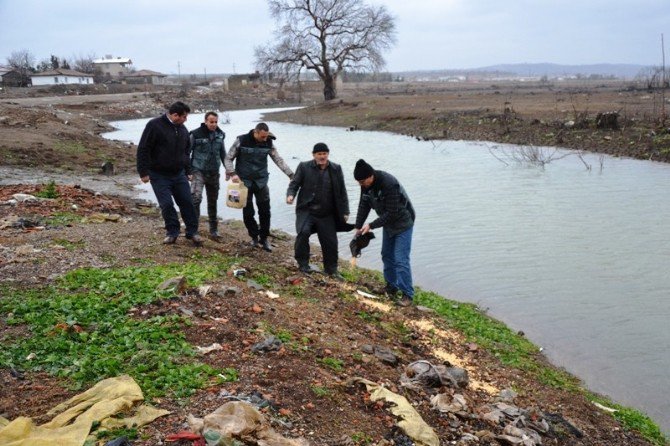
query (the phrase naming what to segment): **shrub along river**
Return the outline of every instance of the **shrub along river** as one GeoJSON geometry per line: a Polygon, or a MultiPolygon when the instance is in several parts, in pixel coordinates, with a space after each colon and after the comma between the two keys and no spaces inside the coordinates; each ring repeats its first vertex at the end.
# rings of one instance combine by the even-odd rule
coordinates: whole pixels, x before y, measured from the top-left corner
{"type": "MultiPolygon", "coordinates": [[[[521,148],[482,142],[455,141],[427,142],[392,134],[268,122],[280,154],[294,170],[299,162],[311,159],[311,147],[318,141],[329,145],[332,161],[343,165],[352,214],[350,220],[355,219],[360,190],[353,178],[353,167],[359,158],[396,176],[408,191],[417,213],[412,254],[414,283],[453,299],[475,303],[516,330],[522,330],[554,362],[582,379],[591,390],[609,395],[618,402],[640,409],[657,421],[665,433],[670,432],[670,278],[670,238],[667,231],[670,220],[670,164],[585,155],[583,159],[560,150],[553,161],[543,167],[514,162],[512,155],[521,148]]],[[[294,207],[284,204],[288,178],[269,161],[273,227],[294,234],[294,207]]],[[[266,110],[233,111],[220,116],[221,127],[226,133],[227,148],[235,137],[252,129],[266,110]]],[[[120,130],[107,134],[106,138],[138,142],[147,119],[112,122],[120,130]]],[[[358,261],[361,266],[380,269],[381,239],[373,241],[358,261]]],[[[219,211],[222,219],[241,219],[241,210],[224,207],[221,193],[219,211]]],[[[354,234],[343,234],[340,239],[340,257],[349,259],[348,242],[354,234]]],[[[186,126],[192,130],[202,122],[203,114],[190,114],[186,126]]],[[[139,189],[144,198],[155,199],[149,186],[139,189]]],[[[548,155],[555,149],[538,148],[548,155]]]]}

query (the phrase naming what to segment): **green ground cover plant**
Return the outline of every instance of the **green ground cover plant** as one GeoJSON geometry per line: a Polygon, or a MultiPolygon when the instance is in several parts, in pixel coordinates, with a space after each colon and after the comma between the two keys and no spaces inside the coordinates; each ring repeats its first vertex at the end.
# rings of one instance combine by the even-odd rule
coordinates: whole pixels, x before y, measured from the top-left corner
{"type": "Polygon", "coordinates": [[[2,339],[4,347],[0,353],[0,367],[47,372],[55,376],[67,378],[77,388],[117,375],[127,373],[137,381],[148,398],[169,394],[179,397],[185,397],[202,387],[215,375],[222,374],[226,377],[237,376],[229,371],[220,371],[194,360],[195,350],[185,341],[181,328],[190,321],[181,316],[157,316],[145,320],[134,318],[129,309],[173,296],[171,290],[159,291],[157,286],[167,279],[176,276],[186,276],[188,286],[197,286],[225,271],[232,262],[224,257],[212,256],[202,261],[151,267],[132,267],[109,269],[78,269],[67,274],[54,285],[36,289],[20,289],[4,286],[1,294],[5,296],[0,302],[0,312],[6,319],[7,325],[27,327],[29,335],[2,339]]]}

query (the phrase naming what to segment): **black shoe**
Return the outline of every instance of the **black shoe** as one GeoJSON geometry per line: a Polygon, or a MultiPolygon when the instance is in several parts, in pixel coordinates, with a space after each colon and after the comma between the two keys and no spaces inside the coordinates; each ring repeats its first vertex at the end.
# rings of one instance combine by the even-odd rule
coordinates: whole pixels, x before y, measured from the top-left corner
{"type": "Polygon", "coordinates": [[[272,252],[272,247],[268,240],[266,239],[264,239],[260,241],[260,245],[262,248],[264,250],[268,252],[272,252]]]}
{"type": "Polygon", "coordinates": [[[340,282],[344,282],[345,280],[345,279],[339,272],[335,272],[333,273],[328,273],[328,276],[332,279],[340,282]]]}
{"type": "Polygon", "coordinates": [[[204,242],[203,238],[198,234],[194,234],[194,235],[185,237],[190,240],[191,240],[194,246],[199,247],[203,246],[203,242],[204,242]]]}
{"type": "Polygon", "coordinates": [[[384,293],[388,298],[392,299],[396,299],[399,291],[397,288],[387,283],[384,289],[384,293]]]}
{"type": "Polygon", "coordinates": [[[397,301],[396,300],[396,305],[402,307],[408,307],[413,305],[413,299],[407,295],[403,294],[401,298],[397,301]]]}
{"type": "Polygon", "coordinates": [[[250,244],[252,248],[256,248],[259,247],[259,243],[257,238],[252,238],[250,244]]]}
{"type": "Polygon", "coordinates": [[[221,237],[217,230],[211,230],[210,233],[210,237],[215,240],[219,241],[221,237]]]}
{"type": "Polygon", "coordinates": [[[298,269],[299,269],[300,272],[307,274],[311,274],[315,271],[308,265],[300,265],[298,269]]]}
{"type": "Polygon", "coordinates": [[[163,240],[162,244],[175,244],[178,237],[176,236],[166,236],[163,240]]]}

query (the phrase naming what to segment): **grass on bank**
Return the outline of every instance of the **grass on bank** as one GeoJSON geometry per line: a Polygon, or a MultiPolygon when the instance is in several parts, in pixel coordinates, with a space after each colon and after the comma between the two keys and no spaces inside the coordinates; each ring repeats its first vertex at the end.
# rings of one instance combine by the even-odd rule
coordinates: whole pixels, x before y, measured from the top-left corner
{"type": "Polygon", "coordinates": [[[181,316],[158,316],[143,320],[132,317],[129,311],[134,307],[173,297],[171,290],[159,291],[158,287],[163,281],[176,276],[186,276],[188,286],[195,287],[227,270],[233,262],[230,258],[215,255],[188,263],[148,267],[132,267],[116,269],[79,269],[66,274],[55,285],[37,289],[18,289],[5,286],[1,289],[0,314],[5,317],[8,326],[25,327],[29,330],[29,337],[17,336],[0,339],[4,347],[0,353],[0,367],[34,371],[44,371],[52,375],[69,379],[77,389],[103,379],[126,373],[133,376],[148,398],[168,394],[184,398],[208,383],[211,377],[220,374],[234,380],[237,373],[233,370],[218,370],[194,360],[196,352],[185,340],[181,328],[191,321],[181,316]]]}
{"type": "Polygon", "coordinates": [[[604,397],[595,395],[582,387],[577,379],[568,373],[549,366],[541,359],[539,349],[525,338],[514,332],[504,324],[484,314],[476,305],[448,300],[434,293],[417,289],[415,300],[417,304],[433,309],[449,324],[463,333],[470,342],[474,342],[496,356],[504,365],[528,372],[539,381],[550,386],[567,390],[571,392],[584,394],[586,398],[616,410],[612,414],[626,429],[636,431],[653,444],[659,446],[664,446],[670,444],[656,423],[646,415],[637,410],[621,406],[604,397]]]}

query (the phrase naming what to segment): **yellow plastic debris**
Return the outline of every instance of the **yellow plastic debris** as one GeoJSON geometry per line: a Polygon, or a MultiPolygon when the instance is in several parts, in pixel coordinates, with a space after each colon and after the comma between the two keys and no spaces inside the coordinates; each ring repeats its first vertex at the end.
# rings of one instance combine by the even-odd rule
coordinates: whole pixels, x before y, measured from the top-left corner
{"type": "Polygon", "coordinates": [[[427,424],[416,410],[411,405],[406,398],[391,391],[373,382],[363,378],[353,378],[354,383],[363,383],[370,394],[370,399],[373,401],[383,400],[395,404],[390,410],[396,416],[400,418],[397,424],[418,446],[440,446],[439,438],[432,428],[427,424]]]}
{"type": "Polygon", "coordinates": [[[117,425],[116,421],[136,426],[147,424],[159,417],[168,414],[168,411],[141,406],[137,410],[137,414],[132,418],[123,420],[110,420],[111,416],[130,409],[137,403],[144,400],[141,390],[133,378],[127,375],[123,375],[101,381],[88,390],[53,408],[47,415],[55,415],[52,421],[37,427],[30,418],[20,417],[4,426],[0,419],[0,446],[41,446],[48,445],[71,446],[80,446],[84,444],[94,422],[100,422],[103,426],[111,428],[117,425]]]}

